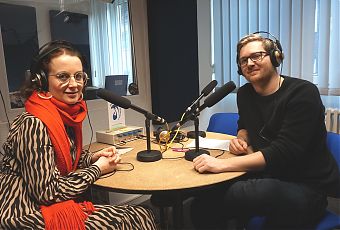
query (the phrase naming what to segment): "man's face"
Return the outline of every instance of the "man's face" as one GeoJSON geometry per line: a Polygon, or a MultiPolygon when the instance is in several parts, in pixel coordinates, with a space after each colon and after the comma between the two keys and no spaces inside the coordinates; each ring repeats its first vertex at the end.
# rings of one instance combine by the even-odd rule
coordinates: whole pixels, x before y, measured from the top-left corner
{"type": "Polygon", "coordinates": [[[275,72],[275,68],[272,64],[270,58],[269,53],[266,52],[263,46],[261,41],[252,41],[243,46],[240,51],[239,62],[243,75],[250,83],[259,83],[264,81],[268,81],[275,72]]]}

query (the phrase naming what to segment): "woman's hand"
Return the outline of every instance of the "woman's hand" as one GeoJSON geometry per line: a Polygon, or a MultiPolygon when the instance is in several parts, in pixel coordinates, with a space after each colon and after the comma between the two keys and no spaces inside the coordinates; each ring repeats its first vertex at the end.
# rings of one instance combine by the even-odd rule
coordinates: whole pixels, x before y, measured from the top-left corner
{"type": "Polygon", "coordinates": [[[111,172],[115,169],[117,164],[121,161],[120,155],[119,155],[117,150],[114,146],[110,146],[112,147],[105,148],[93,154],[92,159],[91,159],[94,165],[96,165],[100,168],[101,172],[101,174],[105,174],[111,172]]]}
{"type": "Polygon", "coordinates": [[[247,154],[248,145],[247,142],[242,139],[238,138],[235,138],[230,141],[229,149],[230,153],[237,155],[246,154],[247,154]]]}
{"type": "Polygon", "coordinates": [[[97,161],[101,156],[107,157],[111,157],[117,154],[118,153],[117,149],[113,146],[109,147],[108,147],[101,150],[97,152],[96,152],[92,155],[91,162],[93,163],[97,161]]]}
{"type": "Polygon", "coordinates": [[[101,171],[101,173],[102,175],[114,171],[114,170],[121,159],[119,154],[115,154],[111,156],[103,156],[99,157],[99,159],[92,165],[97,165],[101,171]]]}

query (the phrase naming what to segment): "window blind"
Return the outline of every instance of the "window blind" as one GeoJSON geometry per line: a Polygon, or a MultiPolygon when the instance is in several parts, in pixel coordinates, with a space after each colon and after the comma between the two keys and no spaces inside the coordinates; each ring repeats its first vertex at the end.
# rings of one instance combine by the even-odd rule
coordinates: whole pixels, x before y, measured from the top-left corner
{"type": "Polygon", "coordinates": [[[289,76],[306,79],[314,83],[319,87],[321,94],[328,95],[340,95],[340,72],[338,55],[340,51],[339,33],[340,23],[339,17],[340,13],[340,0],[329,0],[325,1],[319,0],[212,0],[212,25],[214,33],[212,41],[213,43],[213,55],[212,62],[214,73],[214,77],[221,85],[231,80],[239,86],[243,85],[245,81],[243,77],[239,77],[237,73],[236,56],[236,46],[239,39],[248,34],[258,31],[267,31],[274,35],[281,43],[285,57],[280,68],[281,73],[289,76]]]}

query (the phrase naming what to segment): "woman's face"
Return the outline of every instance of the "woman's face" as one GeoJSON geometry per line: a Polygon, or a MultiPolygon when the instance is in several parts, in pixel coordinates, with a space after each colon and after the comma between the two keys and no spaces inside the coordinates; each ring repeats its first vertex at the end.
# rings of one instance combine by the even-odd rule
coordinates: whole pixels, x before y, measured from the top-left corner
{"type": "Polygon", "coordinates": [[[48,84],[51,95],[58,100],[67,104],[74,104],[80,99],[84,85],[84,81],[80,80],[75,74],[82,73],[83,70],[81,60],[76,56],[72,56],[68,54],[63,54],[50,60],[49,67],[48,84]],[[65,77],[67,74],[71,76],[68,80],[65,81],[65,77]],[[78,81],[75,80],[78,79],[78,81]]]}

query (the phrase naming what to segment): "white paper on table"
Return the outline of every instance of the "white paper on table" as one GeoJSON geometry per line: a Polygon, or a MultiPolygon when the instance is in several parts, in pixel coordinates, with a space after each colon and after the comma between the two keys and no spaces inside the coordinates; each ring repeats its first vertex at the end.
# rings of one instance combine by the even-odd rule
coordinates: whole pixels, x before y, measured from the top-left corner
{"type": "Polygon", "coordinates": [[[116,147],[118,151],[118,154],[121,155],[126,153],[134,149],[131,147],[116,147]]]}
{"type": "MultiPolygon", "coordinates": [[[[229,148],[230,140],[226,140],[212,139],[199,137],[199,146],[200,148],[213,149],[224,150],[229,151],[229,148]]],[[[195,139],[185,146],[188,148],[195,148],[195,139]]]]}

